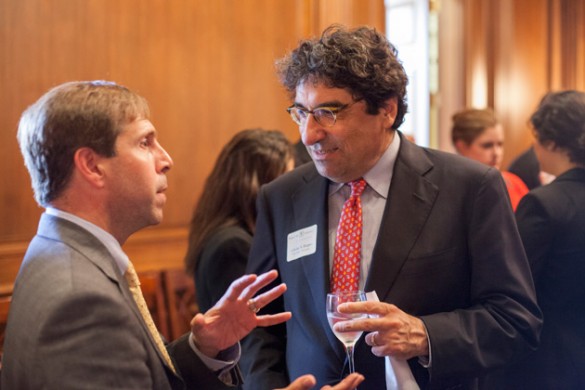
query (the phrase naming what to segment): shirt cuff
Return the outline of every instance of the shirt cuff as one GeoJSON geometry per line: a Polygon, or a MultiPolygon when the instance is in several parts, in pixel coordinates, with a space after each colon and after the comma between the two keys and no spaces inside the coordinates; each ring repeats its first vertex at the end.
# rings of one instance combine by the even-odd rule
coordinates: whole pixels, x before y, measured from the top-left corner
{"type": "Polygon", "coordinates": [[[211,358],[203,354],[196,346],[193,339],[193,334],[191,333],[189,337],[189,344],[193,351],[210,370],[217,373],[219,377],[223,376],[234,367],[235,367],[239,360],[241,355],[241,347],[239,343],[236,344],[231,347],[221,351],[217,357],[217,359],[211,358]]]}
{"type": "Polygon", "coordinates": [[[418,359],[419,364],[425,368],[431,368],[432,364],[432,358],[431,347],[430,338],[426,325],[423,320],[423,326],[424,326],[427,337],[428,349],[429,353],[428,356],[419,356],[418,359]]]}

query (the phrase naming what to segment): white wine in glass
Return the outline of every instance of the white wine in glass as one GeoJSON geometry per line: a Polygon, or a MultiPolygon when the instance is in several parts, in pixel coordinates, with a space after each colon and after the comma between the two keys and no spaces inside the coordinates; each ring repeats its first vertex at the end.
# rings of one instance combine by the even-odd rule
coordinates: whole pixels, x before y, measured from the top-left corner
{"type": "Polygon", "coordinates": [[[359,313],[355,314],[349,314],[339,313],[337,309],[339,304],[347,302],[352,302],[367,301],[366,294],[362,291],[343,291],[341,292],[331,293],[327,294],[326,309],[328,321],[331,328],[336,337],[342,342],[345,347],[349,364],[349,372],[351,373],[355,372],[354,357],[353,353],[355,344],[362,334],[362,331],[337,332],[334,328],[334,324],[338,322],[361,318],[364,318],[368,315],[359,313]]]}

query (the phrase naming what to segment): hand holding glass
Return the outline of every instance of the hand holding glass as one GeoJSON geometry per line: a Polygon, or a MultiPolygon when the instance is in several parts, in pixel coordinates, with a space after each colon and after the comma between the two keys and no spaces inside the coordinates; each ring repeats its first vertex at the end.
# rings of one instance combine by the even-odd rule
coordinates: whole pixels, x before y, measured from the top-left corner
{"type": "Polygon", "coordinates": [[[352,291],[348,292],[340,292],[327,294],[326,309],[328,321],[331,328],[336,337],[344,344],[349,362],[349,372],[351,373],[355,372],[354,358],[353,353],[355,344],[362,334],[362,331],[339,332],[334,329],[334,324],[341,321],[346,321],[360,318],[364,318],[368,315],[359,313],[349,314],[339,313],[337,309],[339,304],[347,302],[358,302],[367,300],[365,293],[362,291],[352,291]]]}

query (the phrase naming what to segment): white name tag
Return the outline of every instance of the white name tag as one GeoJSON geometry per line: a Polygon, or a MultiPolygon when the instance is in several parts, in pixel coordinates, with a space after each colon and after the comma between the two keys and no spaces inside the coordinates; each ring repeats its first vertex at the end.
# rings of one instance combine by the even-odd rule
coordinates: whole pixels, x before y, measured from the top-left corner
{"type": "Polygon", "coordinates": [[[316,252],[317,224],[296,231],[289,234],[287,238],[287,261],[289,262],[305,256],[310,255],[316,252]]]}

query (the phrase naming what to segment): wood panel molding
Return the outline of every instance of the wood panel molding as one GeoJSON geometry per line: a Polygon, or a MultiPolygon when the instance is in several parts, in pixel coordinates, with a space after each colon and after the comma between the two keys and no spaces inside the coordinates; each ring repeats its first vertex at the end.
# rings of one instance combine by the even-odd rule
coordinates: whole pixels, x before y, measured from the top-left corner
{"type": "MultiPolygon", "coordinates": [[[[123,248],[133,263],[138,272],[173,268],[184,269],[183,261],[187,247],[188,228],[149,228],[132,235],[123,248]]],[[[28,246],[28,241],[19,241],[21,242],[4,243],[0,245],[0,291],[0,295],[5,295],[12,290],[13,284],[28,246]]]]}

